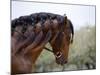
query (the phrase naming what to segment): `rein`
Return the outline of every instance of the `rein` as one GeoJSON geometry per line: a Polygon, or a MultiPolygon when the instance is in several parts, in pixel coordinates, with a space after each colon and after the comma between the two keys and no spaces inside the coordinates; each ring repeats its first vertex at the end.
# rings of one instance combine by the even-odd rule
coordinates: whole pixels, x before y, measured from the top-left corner
{"type": "Polygon", "coordinates": [[[48,51],[53,53],[54,52],[50,49],[46,47],[43,48],[48,51]]]}

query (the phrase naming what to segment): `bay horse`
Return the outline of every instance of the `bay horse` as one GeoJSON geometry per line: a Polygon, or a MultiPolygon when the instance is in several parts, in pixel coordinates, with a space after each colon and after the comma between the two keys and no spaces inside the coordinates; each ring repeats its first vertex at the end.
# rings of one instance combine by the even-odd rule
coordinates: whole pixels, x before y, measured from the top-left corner
{"type": "Polygon", "coordinates": [[[45,45],[49,42],[51,44],[55,58],[57,63],[62,65],[66,63],[67,63],[68,57],[69,46],[73,41],[74,31],[73,26],[70,20],[66,18],[68,17],[67,16],[63,16],[55,14],[42,12],[43,13],[36,13],[26,16],[22,16],[16,19],[12,20],[11,31],[11,73],[14,74],[20,74],[31,73],[32,71],[32,66],[35,62],[36,60],[39,56],[42,51],[45,47],[45,45]]]}

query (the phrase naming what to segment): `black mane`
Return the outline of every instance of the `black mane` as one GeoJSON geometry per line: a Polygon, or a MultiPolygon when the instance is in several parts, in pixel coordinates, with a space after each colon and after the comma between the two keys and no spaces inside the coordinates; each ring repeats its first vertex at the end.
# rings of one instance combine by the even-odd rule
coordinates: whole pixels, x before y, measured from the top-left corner
{"type": "MultiPolygon", "coordinates": [[[[36,26],[35,25],[39,22],[40,22],[42,26],[46,20],[49,19],[50,20],[57,19],[57,20],[59,24],[59,26],[61,29],[63,24],[64,26],[64,16],[62,16],[57,14],[42,12],[38,13],[34,13],[29,15],[23,16],[18,17],[20,18],[15,18],[15,19],[11,21],[11,29],[12,35],[14,31],[17,26],[22,26],[23,27],[22,32],[24,33],[26,30],[28,25],[36,26]]],[[[73,28],[74,30],[73,25],[70,20],[66,19],[70,22],[69,23],[72,33],[72,40],[73,38],[74,32],[73,28]]]]}
{"type": "Polygon", "coordinates": [[[11,27],[14,28],[19,25],[23,25],[21,26],[26,25],[33,25],[33,26],[37,23],[41,21],[42,22],[44,23],[46,20],[47,19],[56,19],[60,22],[58,23],[63,23],[64,18],[63,17],[63,16],[51,13],[39,12],[41,13],[34,13],[30,15],[24,16],[22,16],[11,21],[11,27]]]}

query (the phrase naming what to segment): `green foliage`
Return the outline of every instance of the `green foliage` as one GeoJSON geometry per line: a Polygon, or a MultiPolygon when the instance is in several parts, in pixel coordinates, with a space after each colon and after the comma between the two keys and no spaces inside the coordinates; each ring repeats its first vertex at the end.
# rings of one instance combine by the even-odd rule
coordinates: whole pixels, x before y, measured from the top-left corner
{"type": "MultiPolygon", "coordinates": [[[[56,64],[54,55],[52,55],[54,54],[45,50],[43,50],[43,51],[36,62],[36,72],[46,72],[59,71],[74,70],[78,70],[91,69],[95,69],[96,67],[96,32],[95,28],[96,30],[95,26],[89,27],[88,25],[87,27],[83,27],[79,30],[75,31],[74,41],[73,44],[70,45],[69,55],[68,62],[68,63],[63,66],[61,66],[57,64],[56,64]]],[[[50,45],[49,44],[45,45],[50,48],[51,49],[52,49],[50,45]]]]}

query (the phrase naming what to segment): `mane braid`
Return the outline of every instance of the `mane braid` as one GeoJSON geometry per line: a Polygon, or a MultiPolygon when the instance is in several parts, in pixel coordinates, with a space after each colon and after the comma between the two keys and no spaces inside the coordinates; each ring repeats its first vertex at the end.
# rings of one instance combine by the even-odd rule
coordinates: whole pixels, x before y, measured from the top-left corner
{"type": "Polygon", "coordinates": [[[58,22],[60,27],[61,28],[64,22],[64,17],[60,15],[55,14],[51,13],[42,12],[38,13],[34,13],[26,16],[22,16],[11,21],[11,28],[12,34],[17,26],[22,26],[23,27],[22,32],[23,33],[27,30],[27,26],[30,25],[35,26],[39,21],[43,27],[44,22],[48,19],[50,20],[57,19],[58,22]]]}

